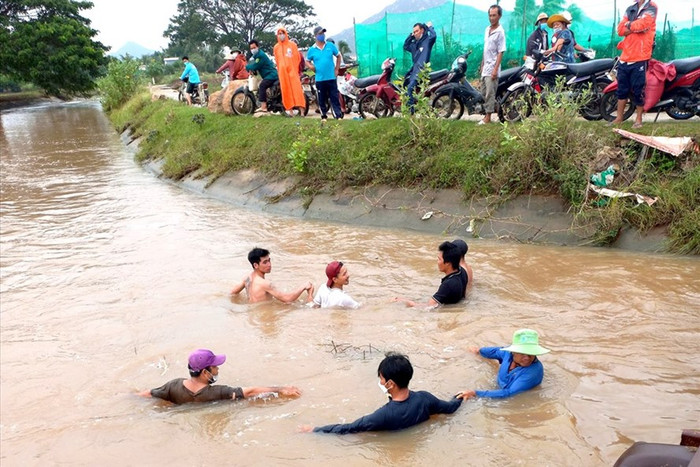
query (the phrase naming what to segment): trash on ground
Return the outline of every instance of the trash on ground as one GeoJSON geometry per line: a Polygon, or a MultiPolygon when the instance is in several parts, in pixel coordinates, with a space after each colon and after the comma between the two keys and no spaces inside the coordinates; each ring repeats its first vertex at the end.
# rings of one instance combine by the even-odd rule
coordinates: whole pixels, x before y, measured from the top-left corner
{"type": "Polygon", "coordinates": [[[615,198],[634,197],[638,204],[646,204],[650,206],[659,200],[657,196],[653,198],[639,194],[627,192],[623,192],[606,188],[600,187],[593,184],[589,184],[588,187],[591,190],[603,196],[611,198],[615,198]]]}
{"type": "Polygon", "coordinates": [[[604,171],[591,175],[590,180],[593,184],[597,186],[604,187],[610,185],[614,180],[615,173],[619,171],[620,169],[619,165],[613,164],[608,167],[604,171]]]}
{"type": "Polygon", "coordinates": [[[434,214],[433,211],[429,211],[423,215],[421,219],[423,220],[427,220],[431,218],[433,215],[434,214]]]}
{"type": "Polygon", "coordinates": [[[685,151],[691,148],[696,152],[700,151],[696,142],[690,137],[670,137],[650,136],[642,135],[616,128],[613,131],[624,137],[641,143],[648,146],[670,154],[676,157],[685,151]]]}

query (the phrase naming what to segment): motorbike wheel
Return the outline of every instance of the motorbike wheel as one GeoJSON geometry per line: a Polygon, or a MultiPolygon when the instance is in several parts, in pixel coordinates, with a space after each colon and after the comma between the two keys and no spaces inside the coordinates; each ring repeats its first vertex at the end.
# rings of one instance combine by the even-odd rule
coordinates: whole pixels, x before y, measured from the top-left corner
{"type": "Polygon", "coordinates": [[[507,91],[504,95],[498,107],[499,120],[502,122],[517,122],[529,117],[532,111],[532,102],[531,89],[527,87],[521,87],[511,91],[507,91]]]}
{"type": "Polygon", "coordinates": [[[462,116],[464,112],[464,105],[461,99],[451,96],[449,92],[445,92],[441,93],[438,93],[433,100],[432,105],[436,112],[438,117],[448,119],[459,120],[462,116]]]}
{"type": "Polygon", "coordinates": [[[691,111],[687,111],[679,109],[676,105],[673,106],[668,108],[664,111],[668,114],[667,115],[674,119],[679,120],[686,120],[692,118],[696,114],[691,111]]]}
{"type": "Polygon", "coordinates": [[[185,97],[182,91],[178,91],[178,101],[182,102],[186,101],[185,97]]]}
{"type": "Polygon", "coordinates": [[[248,115],[253,114],[256,108],[255,100],[251,94],[242,90],[237,90],[233,95],[231,99],[231,106],[235,114],[240,115],[248,115]]]}
{"type": "Polygon", "coordinates": [[[612,82],[608,80],[597,81],[596,85],[591,87],[590,94],[591,92],[590,101],[583,106],[580,111],[582,117],[587,120],[592,121],[600,120],[603,118],[600,111],[600,103],[604,89],[612,82]]]}
{"type": "Polygon", "coordinates": [[[379,98],[373,93],[367,93],[360,98],[359,103],[359,111],[360,115],[363,119],[384,118],[390,115],[390,109],[383,100],[379,98]]]}
{"type": "MultiPolygon", "coordinates": [[[[603,94],[601,98],[600,103],[600,112],[603,119],[610,122],[614,120],[617,116],[617,93],[614,91],[603,94]]],[[[635,107],[631,99],[629,99],[622,117],[623,121],[628,119],[635,111],[635,107]]]]}

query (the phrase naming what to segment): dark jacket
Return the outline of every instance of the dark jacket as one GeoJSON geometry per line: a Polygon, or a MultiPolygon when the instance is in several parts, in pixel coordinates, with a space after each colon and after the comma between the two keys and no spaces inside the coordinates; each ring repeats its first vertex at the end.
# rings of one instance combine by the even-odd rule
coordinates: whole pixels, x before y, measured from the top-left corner
{"type": "Polygon", "coordinates": [[[257,71],[263,79],[272,80],[278,80],[278,74],[275,66],[269,58],[260,48],[255,57],[251,58],[245,68],[249,71],[257,71]]]}
{"type": "Polygon", "coordinates": [[[525,56],[533,57],[533,52],[542,50],[543,51],[549,48],[549,41],[548,32],[545,30],[543,30],[538,26],[534,32],[530,35],[527,41],[525,56]]]}
{"type": "Polygon", "coordinates": [[[424,65],[430,61],[431,52],[436,40],[436,34],[433,26],[429,27],[424,24],[422,24],[425,31],[422,37],[418,40],[415,39],[412,34],[408,36],[404,43],[404,50],[411,53],[413,65],[406,74],[406,77],[416,78],[424,65]]]}

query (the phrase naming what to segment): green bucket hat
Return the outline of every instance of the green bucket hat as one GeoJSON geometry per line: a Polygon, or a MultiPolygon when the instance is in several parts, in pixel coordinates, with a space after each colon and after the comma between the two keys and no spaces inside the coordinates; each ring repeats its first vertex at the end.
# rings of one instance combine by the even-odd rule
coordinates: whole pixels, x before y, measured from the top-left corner
{"type": "Polygon", "coordinates": [[[504,348],[501,350],[535,356],[545,354],[551,351],[550,350],[540,346],[539,343],[539,336],[537,331],[529,329],[521,329],[514,332],[512,345],[504,348]]]}

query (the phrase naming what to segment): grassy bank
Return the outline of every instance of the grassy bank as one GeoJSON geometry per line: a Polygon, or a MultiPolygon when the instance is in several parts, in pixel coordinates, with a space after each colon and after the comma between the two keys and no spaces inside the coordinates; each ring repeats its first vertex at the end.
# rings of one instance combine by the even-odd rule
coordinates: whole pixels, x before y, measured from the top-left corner
{"type": "MultiPolygon", "coordinates": [[[[142,138],[139,159],[164,158],[164,175],[177,180],[195,171],[204,176],[217,177],[230,170],[251,168],[275,177],[298,175],[300,180],[298,190],[309,195],[323,189],[380,184],[418,188],[460,188],[466,197],[490,197],[496,203],[520,194],[558,194],[571,205],[577,223],[595,220],[600,227],[592,243],[607,244],[614,242],[623,227],[630,226],[643,231],[659,226],[668,226],[670,251],[700,255],[700,167],[698,154],[677,159],[653,150],[640,162],[640,145],[621,142],[619,137],[601,122],[588,122],[575,118],[567,106],[554,106],[521,124],[477,126],[473,122],[394,118],[376,121],[355,121],[329,122],[323,127],[317,119],[233,117],[209,113],[206,109],[187,107],[173,101],[151,101],[150,95],[140,94],[109,115],[119,131],[129,127],[142,138]],[[613,188],[660,198],[653,206],[639,205],[629,199],[607,200],[587,195],[586,186],[589,176],[612,162],[619,164],[622,169],[613,188]]],[[[698,119],[687,122],[666,122],[646,125],[641,133],[669,136],[700,136],[698,119]]]]}

